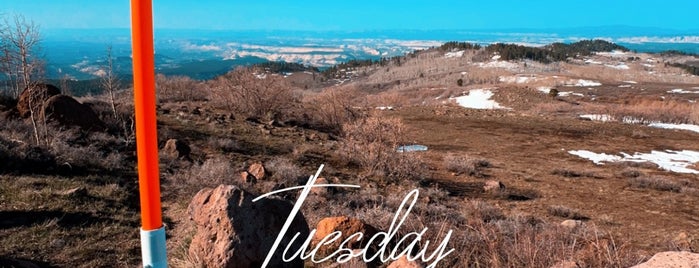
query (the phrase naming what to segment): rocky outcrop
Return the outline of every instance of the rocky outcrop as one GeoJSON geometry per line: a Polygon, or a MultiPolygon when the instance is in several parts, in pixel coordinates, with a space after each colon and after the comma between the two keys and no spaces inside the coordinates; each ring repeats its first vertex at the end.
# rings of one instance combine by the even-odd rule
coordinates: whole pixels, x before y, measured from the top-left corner
{"type": "Polygon", "coordinates": [[[43,103],[42,117],[47,119],[56,121],[61,124],[67,126],[77,126],[83,129],[90,130],[102,130],[106,127],[104,124],[89,106],[82,104],[70,96],[62,95],[56,95],[51,97],[43,103]]]}
{"type": "Polygon", "coordinates": [[[699,253],[683,252],[662,252],[656,254],[648,261],[632,267],[633,268],[659,268],[663,267],[684,268],[695,268],[699,267],[699,253]]]}
{"type": "MultiPolygon", "coordinates": [[[[193,238],[188,252],[191,258],[195,258],[201,260],[205,267],[260,267],[265,259],[293,207],[292,203],[274,198],[265,198],[256,202],[252,201],[256,196],[234,186],[226,185],[221,185],[214,189],[207,188],[200,191],[193,199],[188,208],[189,214],[196,226],[197,231],[193,238]]],[[[295,252],[309,234],[308,224],[302,215],[298,214],[293,221],[271,261],[267,267],[303,267],[303,261],[299,259],[286,263],[282,261],[281,255],[295,233],[300,233],[299,239],[291,246],[290,250],[295,252]]]]}
{"type": "Polygon", "coordinates": [[[169,139],[163,148],[163,154],[167,157],[171,159],[188,159],[191,152],[191,149],[189,145],[183,141],[175,139],[169,139]]]}
{"type": "Polygon", "coordinates": [[[30,116],[31,112],[30,107],[33,107],[35,113],[38,113],[44,102],[53,96],[61,94],[61,90],[55,86],[48,84],[40,84],[35,86],[29,87],[24,89],[20,95],[17,104],[17,109],[21,117],[25,118],[30,116]]]}

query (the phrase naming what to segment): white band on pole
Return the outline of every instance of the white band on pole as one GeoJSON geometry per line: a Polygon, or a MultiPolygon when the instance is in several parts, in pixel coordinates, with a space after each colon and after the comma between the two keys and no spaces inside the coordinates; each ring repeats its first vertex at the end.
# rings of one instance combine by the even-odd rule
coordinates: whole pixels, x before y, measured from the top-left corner
{"type": "Polygon", "coordinates": [[[166,268],[167,266],[166,241],[165,228],[164,226],[156,230],[146,231],[142,229],[140,231],[143,263],[143,267],[148,268],[166,268]]]}

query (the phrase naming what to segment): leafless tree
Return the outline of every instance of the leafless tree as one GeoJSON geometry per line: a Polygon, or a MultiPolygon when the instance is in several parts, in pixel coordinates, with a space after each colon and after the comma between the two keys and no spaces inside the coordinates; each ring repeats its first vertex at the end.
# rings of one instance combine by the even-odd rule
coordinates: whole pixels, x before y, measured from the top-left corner
{"type": "Polygon", "coordinates": [[[2,58],[2,71],[6,76],[8,80],[12,83],[11,87],[15,97],[19,96],[22,89],[32,87],[42,74],[43,68],[43,62],[40,56],[39,47],[41,39],[39,28],[32,20],[26,20],[22,15],[14,15],[11,19],[5,18],[0,25],[0,33],[2,58]]]}
{"type": "Polygon", "coordinates": [[[117,112],[115,97],[115,92],[121,88],[121,82],[116,73],[115,73],[112,54],[112,47],[108,45],[106,53],[105,64],[103,67],[104,75],[101,77],[100,84],[103,90],[107,92],[109,99],[114,118],[118,121],[121,121],[117,112]]]}
{"type": "Polygon", "coordinates": [[[41,39],[39,28],[33,21],[27,20],[21,15],[15,15],[10,18],[4,18],[0,23],[0,65],[0,70],[5,74],[6,78],[9,83],[13,97],[19,97],[22,90],[28,90],[28,102],[31,120],[34,132],[34,137],[37,144],[41,144],[42,140],[48,142],[48,128],[46,122],[46,118],[39,118],[39,110],[43,103],[39,103],[39,99],[34,98],[35,92],[40,85],[40,79],[43,74],[44,63],[41,58],[39,46],[41,39]]]}

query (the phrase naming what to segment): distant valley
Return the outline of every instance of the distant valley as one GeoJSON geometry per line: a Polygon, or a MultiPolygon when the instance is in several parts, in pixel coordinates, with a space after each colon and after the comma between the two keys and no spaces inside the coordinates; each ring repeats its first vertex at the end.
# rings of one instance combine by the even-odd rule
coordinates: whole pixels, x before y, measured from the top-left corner
{"type": "MultiPolygon", "coordinates": [[[[322,69],[352,60],[374,60],[402,55],[417,50],[440,46],[444,42],[456,40],[482,44],[503,42],[537,46],[558,42],[568,43],[592,38],[610,41],[640,52],[654,52],[674,50],[690,53],[699,53],[699,34],[655,29],[621,27],[557,30],[555,35],[544,30],[472,31],[390,31],[358,32],[300,32],[278,31],[204,31],[182,30],[155,30],[156,72],[168,75],[182,75],[202,80],[212,78],[238,66],[243,66],[272,61],[280,61],[302,64],[322,69]]],[[[97,78],[102,74],[107,47],[112,46],[116,72],[128,78],[132,69],[130,57],[130,32],[126,29],[82,30],[48,30],[41,31],[44,37],[42,47],[47,63],[47,76],[51,79],[88,80],[97,78]]]]}

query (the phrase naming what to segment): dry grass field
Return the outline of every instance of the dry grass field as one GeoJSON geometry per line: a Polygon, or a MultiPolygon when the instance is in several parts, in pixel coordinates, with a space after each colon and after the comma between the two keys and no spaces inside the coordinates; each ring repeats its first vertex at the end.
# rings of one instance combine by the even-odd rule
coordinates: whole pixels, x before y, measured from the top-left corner
{"type": "MultiPolygon", "coordinates": [[[[480,51],[466,51],[459,57],[449,57],[437,48],[408,57],[398,65],[360,67],[349,80],[317,80],[315,75],[298,73],[285,78],[271,74],[265,79],[256,78],[254,70],[236,72],[206,82],[159,77],[158,132],[162,149],[170,138],[185,142],[191,150],[186,157],[161,156],[162,195],[171,264],[176,267],[197,267],[201,261],[186,253],[195,230],[186,209],[193,196],[202,188],[231,183],[256,194],[300,184],[322,164],[327,165],[322,175],[333,183],[357,184],[363,188],[330,190],[326,195],[309,197],[301,211],[312,228],[322,218],[342,215],[359,218],[380,230],[386,230],[404,195],[413,189],[420,189],[420,200],[404,228],[404,233],[428,227],[430,240],[439,240],[449,228],[454,231],[450,246],[456,249],[439,267],[549,267],[563,260],[573,260],[581,267],[628,267],[646,260],[656,252],[668,250],[699,251],[699,212],[693,205],[699,201],[699,182],[696,175],[665,170],[650,162],[609,162],[597,164],[569,152],[579,150],[616,155],[665,151],[699,151],[699,133],[687,130],[655,128],[649,123],[699,124],[699,77],[685,74],[681,69],[665,66],[664,62],[687,61],[684,56],[604,53],[567,62],[545,64],[529,61],[506,62],[480,51]],[[459,106],[456,100],[475,96],[476,89],[486,89],[503,109],[473,109],[459,106]],[[269,177],[254,183],[244,181],[239,174],[255,162],[266,166],[269,177]],[[427,145],[427,152],[397,153],[396,147],[411,144],[427,145]],[[584,120],[580,115],[595,115],[608,121],[584,120]],[[573,219],[574,227],[560,225],[573,219]]],[[[0,267],[26,260],[42,267],[131,267],[139,265],[138,212],[133,138],[128,125],[130,96],[127,89],[118,95],[117,106],[122,108],[118,121],[112,118],[106,95],[84,98],[109,127],[102,133],[46,123],[46,141],[39,144],[33,140],[31,123],[12,114],[14,99],[2,99],[0,132],[0,267]]],[[[687,168],[698,170],[697,160],[687,168]]],[[[295,201],[295,193],[284,197],[295,201]]]]}

